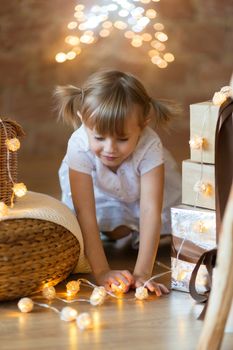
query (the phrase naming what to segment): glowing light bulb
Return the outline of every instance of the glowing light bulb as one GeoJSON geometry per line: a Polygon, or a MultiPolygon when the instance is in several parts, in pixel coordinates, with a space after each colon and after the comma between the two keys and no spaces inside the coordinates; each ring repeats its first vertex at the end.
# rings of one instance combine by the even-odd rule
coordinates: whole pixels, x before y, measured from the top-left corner
{"type": "Polygon", "coordinates": [[[111,21],[106,21],[102,23],[102,27],[106,29],[108,29],[112,27],[113,25],[111,21]]]}
{"type": "Polygon", "coordinates": [[[76,53],[73,51],[69,51],[66,55],[68,60],[72,60],[76,57],[76,53]]]}
{"type": "Polygon", "coordinates": [[[18,197],[22,197],[27,193],[27,189],[24,183],[16,183],[14,184],[12,189],[16,196],[18,197]]]}
{"type": "Polygon", "coordinates": [[[132,31],[126,31],[124,34],[124,36],[128,39],[132,39],[134,37],[135,33],[132,31]]]}
{"type": "Polygon", "coordinates": [[[153,9],[148,9],[146,12],[146,16],[151,19],[154,19],[155,18],[157,14],[155,10],[153,9]]]}
{"type": "Polygon", "coordinates": [[[79,37],[75,36],[68,36],[65,38],[65,42],[69,44],[70,45],[74,46],[79,44],[80,40],[79,41],[79,37]]]}
{"type": "Polygon", "coordinates": [[[183,270],[179,271],[179,272],[177,276],[177,281],[182,281],[186,278],[187,274],[188,273],[184,270],[183,270]]]}
{"type": "Polygon", "coordinates": [[[99,287],[95,287],[90,297],[90,303],[94,306],[100,305],[103,304],[104,301],[107,294],[105,288],[101,286],[99,287]]]}
{"type": "Polygon", "coordinates": [[[211,184],[203,182],[204,181],[197,181],[194,185],[193,190],[198,193],[208,196],[211,196],[213,193],[213,188],[211,184]]]}
{"type": "Polygon", "coordinates": [[[148,292],[147,288],[146,288],[142,286],[138,287],[137,286],[135,293],[135,295],[136,299],[143,300],[148,298],[148,292]]]}
{"type": "Polygon", "coordinates": [[[128,287],[121,281],[118,282],[121,284],[117,285],[113,283],[112,285],[111,283],[111,290],[115,293],[125,293],[128,289],[128,287]]]}
{"type": "Polygon", "coordinates": [[[79,292],[80,288],[80,281],[76,281],[75,280],[68,282],[66,285],[67,293],[69,296],[73,296],[77,294],[79,292]]]}
{"type": "Polygon", "coordinates": [[[87,44],[89,44],[93,42],[93,37],[91,35],[87,34],[83,34],[80,38],[80,42],[87,44]]]}
{"type": "Polygon", "coordinates": [[[8,150],[13,151],[13,152],[18,150],[20,147],[20,141],[16,138],[12,138],[10,139],[6,139],[6,141],[5,142],[8,149],[8,150]]]}
{"type": "Polygon", "coordinates": [[[81,4],[77,5],[76,4],[75,9],[76,11],[80,11],[84,10],[85,6],[81,4]]]}
{"type": "Polygon", "coordinates": [[[151,58],[155,56],[159,56],[159,52],[156,50],[150,50],[149,49],[148,54],[151,58]]]}
{"type": "Polygon", "coordinates": [[[157,65],[160,69],[161,67],[162,69],[167,67],[168,65],[169,64],[165,61],[161,59],[161,61],[157,63],[157,65]]]}
{"type": "Polygon", "coordinates": [[[67,322],[69,322],[75,320],[78,314],[76,310],[70,307],[65,307],[61,310],[61,314],[60,316],[61,320],[63,320],[67,322]]]}
{"type": "Polygon", "coordinates": [[[139,47],[142,46],[142,37],[138,35],[135,35],[132,40],[131,43],[131,45],[135,47],[139,47]]]}
{"type": "Polygon", "coordinates": [[[74,47],[73,46],[72,51],[73,51],[77,54],[75,55],[79,55],[81,52],[82,51],[80,47],[78,46],[74,47]]]}
{"type": "Polygon", "coordinates": [[[163,57],[164,57],[164,59],[168,62],[173,62],[175,59],[174,55],[170,53],[165,53],[163,57]]]}
{"type": "Polygon", "coordinates": [[[73,21],[71,22],[69,22],[67,26],[68,29],[72,29],[71,30],[76,28],[78,24],[76,23],[78,22],[73,21]]]}
{"type": "Polygon", "coordinates": [[[230,86],[225,86],[221,88],[220,91],[220,92],[225,94],[226,97],[230,97],[233,98],[233,88],[230,86]]]}
{"type": "Polygon", "coordinates": [[[162,58],[157,55],[155,55],[151,57],[151,61],[152,63],[158,65],[162,60],[160,59],[162,58]]]}
{"type": "Polygon", "coordinates": [[[158,31],[162,31],[164,29],[164,25],[161,23],[155,23],[153,26],[154,29],[158,31]]]}
{"type": "Polygon", "coordinates": [[[225,94],[222,92],[215,92],[212,100],[213,104],[216,105],[221,106],[221,104],[225,102],[227,98],[225,94]]]}
{"type": "Polygon", "coordinates": [[[165,33],[161,32],[157,32],[156,31],[155,36],[159,41],[164,42],[168,40],[168,37],[165,33]]]}
{"type": "Polygon", "coordinates": [[[8,209],[7,205],[3,202],[1,200],[0,205],[0,216],[4,216],[8,215],[8,209]]]}
{"type": "Polygon", "coordinates": [[[208,275],[198,274],[197,275],[196,284],[204,287],[207,287],[209,283],[208,275]]]}
{"type": "Polygon", "coordinates": [[[142,39],[145,41],[151,41],[152,39],[152,35],[148,33],[144,33],[143,35],[142,33],[142,39]]]}
{"type": "Polygon", "coordinates": [[[196,222],[193,225],[193,231],[199,233],[204,233],[208,231],[208,224],[203,221],[200,220],[196,222]]]}
{"type": "Polygon", "coordinates": [[[47,286],[49,287],[44,287],[42,291],[42,293],[43,297],[49,300],[52,300],[56,298],[56,291],[54,287],[52,286],[47,286]]]}
{"type": "Polygon", "coordinates": [[[129,15],[129,11],[124,9],[123,9],[118,12],[118,13],[120,17],[127,17],[129,15]]]}
{"type": "Polygon", "coordinates": [[[152,40],[154,41],[151,41],[150,45],[154,48],[159,51],[161,51],[165,50],[166,47],[165,44],[162,43],[156,40],[152,40]]]}
{"type": "Polygon", "coordinates": [[[100,36],[102,37],[106,37],[110,35],[110,31],[107,29],[102,29],[99,33],[100,36]]]}
{"type": "Polygon", "coordinates": [[[201,137],[197,135],[194,136],[194,137],[190,139],[189,144],[191,149],[196,149],[196,150],[204,148],[203,147],[204,143],[204,139],[201,137]]]}
{"type": "Polygon", "coordinates": [[[55,58],[58,63],[62,63],[66,61],[67,58],[65,53],[62,52],[58,53],[55,57],[55,58]]]}
{"type": "Polygon", "coordinates": [[[72,52],[73,50],[76,54],[76,57],[78,54],[79,56],[82,51],[81,47],[77,46],[75,46],[74,48],[73,46],[72,52]]]}
{"type": "Polygon", "coordinates": [[[79,314],[76,319],[76,322],[79,329],[84,330],[90,328],[91,328],[92,324],[92,320],[90,314],[86,312],[79,314]]]}
{"type": "Polygon", "coordinates": [[[25,297],[26,298],[21,298],[18,303],[18,307],[21,312],[26,313],[31,312],[34,306],[34,304],[32,300],[32,299],[25,297]]]}
{"type": "Polygon", "coordinates": [[[114,23],[114,27],[115,27],[120,30],[123,30],[127,28],[127,23],[126,23],[122,21],[117,21],[114,23]]]}

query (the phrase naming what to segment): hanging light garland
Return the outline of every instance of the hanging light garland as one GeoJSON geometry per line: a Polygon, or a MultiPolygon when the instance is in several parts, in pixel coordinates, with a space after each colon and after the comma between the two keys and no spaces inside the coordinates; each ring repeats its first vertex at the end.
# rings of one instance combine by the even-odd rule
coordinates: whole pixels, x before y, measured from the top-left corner
{"type": "Polygon", "coordinates": [[[124,37],[129,40],[131,45],[136,48],[142,47],[146,47],[147,53],[152,63],[156,65],[160,68],[166,68],[170,62],[174,62],[174,54],[165,51],[166,47],[165,43],[168,39],[167,35],[164,31],[164,25],[157,21],[157,12],[148,6],[161,0],[111,0],[113,1],[101,0],[106,4],[100,5],[94,5],[87,10],[85,5],[80,3],[75,7],[74,20],[68,23],[67,28],[73,33],[65,37],[65,43],[70,46],[67,52],[60,52],[56,54],[55,58],[57,62],[62,63],[66,61],[75,59],[82,51],[83,46],[95,43],[101,38],[109,37],[114,29],[124,32],[124,37]]]}
{"type": "MultiPolygon", "coordinates": [[[[10,152],[17,152],[20,147],[20,141],[16,138],[8,138],[8,135],[7,130],[4,123],[2,119],[0,117],[0,124],[2,125],[5,136],[6,142],[5,140],[5,144],[7,152],[7,169],[8,177],[10,180],[12,184],[12,190],[11,203],[10,207],[13,208],[14,204],[13,202],[14,200],[14,196],[20,197],[24,196],[27,192],[27,189],[24,183],[15,183],[13,180],[10,169],[10,152]]],[[[0,204],[0,216],[7,216],[8,214],[8,207],[5,203],[1,201],[0,204]]]]}

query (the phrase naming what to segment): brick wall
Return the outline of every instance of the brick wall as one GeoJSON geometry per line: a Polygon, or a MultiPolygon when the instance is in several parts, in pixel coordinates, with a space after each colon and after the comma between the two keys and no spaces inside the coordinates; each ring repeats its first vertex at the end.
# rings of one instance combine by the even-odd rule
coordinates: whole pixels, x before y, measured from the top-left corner
{"type": "MultiPolygon", "coordinates": [[[[167,136],[162,134],[164,142],[173,152],[179,160],[187,157],[189,152],[187,143],[189,115],[188,108],[189,104],[211,98],[214,92],[224,85],[228,84],[233,68],[233,4],[231,0],[162,0],[158,3],[151,3],[158,13],[158,18],[165,26],[169,39],[166,46],[176,57],[175,62],[171,63],[166,69],[160,69],[151,64],[147,56],[139,49],[133,48],[118,31],[107,39],[102,39],[96,44],[88,46],[77,59],[61,64],[55,62],[54,57],[56,53],[63,50],[65,46],[64,39],[68,34],[67,23],[72,20],[75,6],[78,2],[74,0],[20,0],[2,0],[0,11],[0,78],[0,97],[1,115],[6,115],[20,122],[27,134],[22,149],[22,155],[28,159],[37,157],[41,158],[60,159],[66,147],[67,138],[71,130],[67,127],[56,123],[56,115],[53,110],[52,92],[56,85],[69,83],[80,84],[91,73],[99,68],[106,67],[130,71],[138,76],[143,82],[153,97],[171,98],[181,103],[185,109],[182,118],[177,125],[176,132],[167,136]]],[[[83,1],[84,4],[101,3],[93,0],[83,1]]]]}

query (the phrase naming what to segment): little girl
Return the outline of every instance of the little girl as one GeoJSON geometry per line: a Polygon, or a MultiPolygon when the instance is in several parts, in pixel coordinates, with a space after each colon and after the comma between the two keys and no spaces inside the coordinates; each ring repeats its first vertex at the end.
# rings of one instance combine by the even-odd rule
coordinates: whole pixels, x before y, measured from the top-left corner
{"type": "MultiPolygon", "coordinates": [[[[117,71],[100,71],[89,78],[81,89],[73,86],[57,87],[55,94],[60,104],[59,115],[66,121],[70,121],[76,129],[81,120],[82,125],[72,134],[69,141],[66,155],[59,171],[63,202],[75,210],[84,240],[85,251],[97,283],[111,289],[112,284],[118,285],[124,283],[126,292],[130,287],[138,287],[142,285],[151,277],[160,237],[161,225],[161,216],[163,204],[164,168],[163,147],[157,134],[149,127],[151,106],[153,107],[156,126],[166,123],[172,115],[172,107],[151,98],[141,83],[133,75],[117,71]],[[111,270],[105,255],[100,236],[100,231],[112,239],[118,239],[130,234],[140,243],[136,263],[132,274],[126,270],[111,270]]],[[[164,206],[169,210],[171,205],[179,200],[179,179],[172,169],[172,162],[168,174],[177,188],[170,189],[170,206],[166,199],[164,206]]],[[[169,291],[164,285],[152,281],[147,284],[148,289],[155,292],[158,296],[169,291]]]]}

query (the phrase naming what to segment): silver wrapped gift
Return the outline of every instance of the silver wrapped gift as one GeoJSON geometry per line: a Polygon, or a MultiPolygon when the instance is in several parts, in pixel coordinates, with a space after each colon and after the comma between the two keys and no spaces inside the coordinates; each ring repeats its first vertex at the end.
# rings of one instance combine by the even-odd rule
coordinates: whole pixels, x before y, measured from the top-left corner
{"type": "MultiPolygon", "coordinates": [[[[185,205],[181,205],[171,208],[172,234],[172,255],[171,259],[172,275],[172,280],[171,285],[172,289],[188,292],[189,288],[190,276],[199,257],[206,251],[216,247],[216,224],[215,211],[206,209],[192,207],[185,205]]],[[[198,273],[196,283],[196,288],[200,293],[205,292],[208,288],[208,274],[204,265],[202,265],[198,273]]]]}

